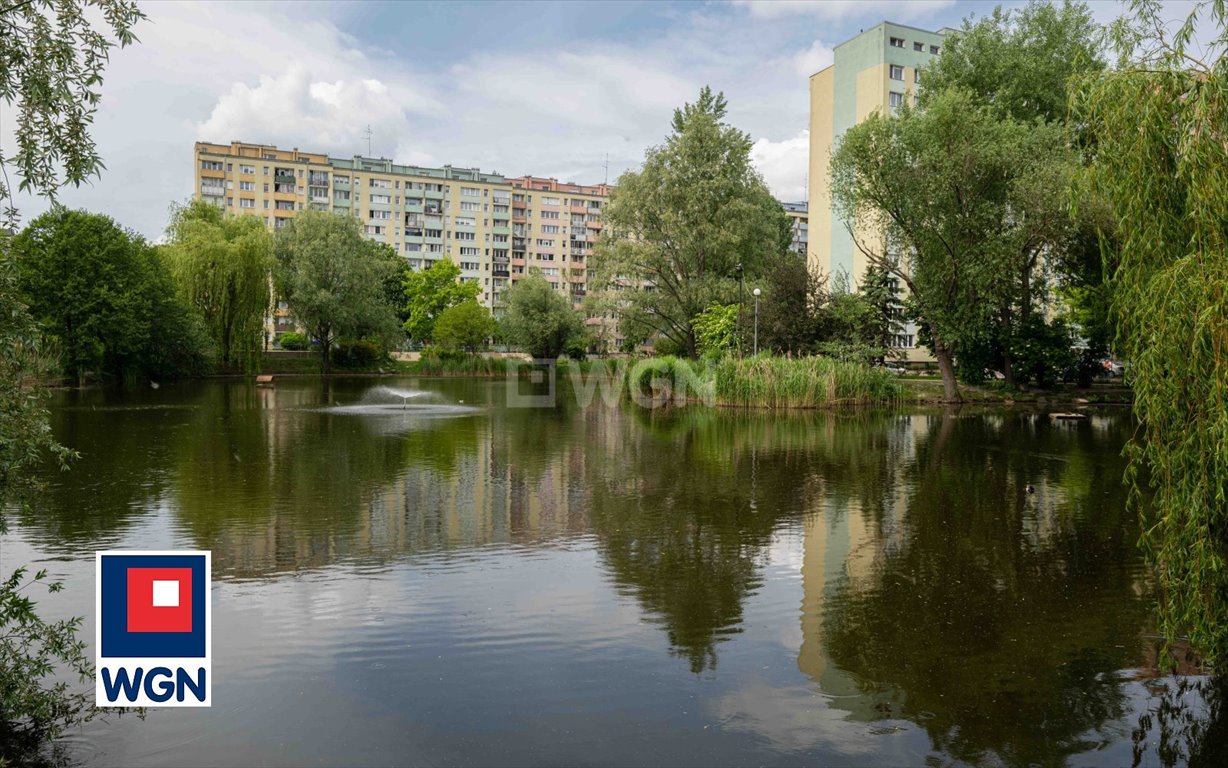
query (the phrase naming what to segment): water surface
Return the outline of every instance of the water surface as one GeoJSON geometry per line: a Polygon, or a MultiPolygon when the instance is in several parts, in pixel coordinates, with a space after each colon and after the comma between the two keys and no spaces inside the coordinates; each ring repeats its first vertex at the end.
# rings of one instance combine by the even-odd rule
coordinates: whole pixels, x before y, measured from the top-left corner
{"type": "Polygon", "coordinates": [[[1154,765],[1217,760],[1227,741],[1219,695],[1201,678],[1157,678],[1150,674],[1153,586],[1137,551],[1138,523],[1125,508],[1120,451],[1134,427],[1125,411],[1093,411],[1086,421],[1060,422],[1026,410],[985,410],[778,414],[699,410],[652,414],[577,404],[564,385],[553,408],[508,408],[505,383],[480,380],[279,379],[273,389],[217,382],[58,394],[52,412],[57,437],[83,454],[71,472],[48,474],[49,489],[34,507],[14,515],[0,550],[6,568],[33,559],[67,581],[67,590],[44,603],[55,616],[82,615],[93,654],[93,551],[105,549],[201,548],[213,551],[213,707],[93,723],[65,740],[72,760],[96,765],[614,764],[1154,765]]]}

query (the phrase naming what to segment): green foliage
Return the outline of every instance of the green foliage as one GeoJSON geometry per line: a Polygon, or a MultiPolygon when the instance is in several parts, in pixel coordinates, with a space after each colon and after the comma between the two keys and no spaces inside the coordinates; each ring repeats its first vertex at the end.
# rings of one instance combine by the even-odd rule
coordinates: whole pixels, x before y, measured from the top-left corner
{"type": "Polygon", "coordinates": [[[43,742],[53,739],[69,728],[91,719],[100,712],[92,706],[94,669],[87,656],[85,642],[78,639],[81,618],[48,623],[36,614],[36,602],[27,595],[30,587],[42,587],[57,593],[63,586],[58,582],[48,582],[45,569],[26,579],[27,569],[19,568],[0,585],[0,764],[10,760],[21,760],[36,753],[43,742]],[[52,683],[58,671],[62,679],[52,683]],[[73,683],[83,687],[73,691],[73,683]]]}
{"type": "MultiPolygon", "coordinates": [[[[18,294],[12,259],[9,254],[11,239],[0,231],[0,316],[4,321],[0,323],[0,534],[4,529],[4,510],[16,501],[31,482],[28,472],[51,454],[57,456],[62,464],[71,453],[54,439],[47,419],[48,415],[44,404],[47,394],[39,383],[57,362],[46,350],[46,342],[18,294]]],[[[0,653],[8,652],[0,644],[0,653]]],[[[5,669],[0,661],[0,675],[5,669]]]]}
{"type": "Polygon", "coordinates": [[[760,348],[793,355],[813,352],[815,342],[827,333],[819,311],[827,301],[827,289],[825,277],[809,268],[805,255],[790,251],[768,261],[763,276],[764,288],[760,303],[760,348]]]}
{"type": "Polygon", "coordinates": [[[705,86],[696,102],[675,111],[671,133],[662,145],[648,149],[641,169],[621,175],[604,213],[607,230],[595,248],[590,273],[591,304],[596,314],[617,313],[624,336],[640,340],[657,334],[669,338],[692,358],[698,350],[691,320],[714,303],[729,304],[746,298],[739,292],[739,276],[752,279],[760,275],[767,261],[785,254],[791,238],[789,220],[782,207],[774,200],[750,161],[751,138],[725,122],[726,99],[705,86]]]}
{"type": "Polygon", "coordinates": [[[784,358],[762,355],[746,358],[728,358],[718,362],[714,367],[715,394],[718,404],[774,408],[800,408],[823,407],[841,404],[891,403],[903,398],[903,390],[898,380],[889,372],[858,362],[847,362],[825,357],[784,358]]]}
{"type": "Polygon", "coordinates": [[[585,336],[584,317],[572,307],[568,298],[554,289],[540,273],[535,272],[513,284],[507,293],[507,310],[502,322],[503,333],[508,341],[538,359],[556,359],[576,338],[585,336]]]}
{"type": "Polygon", "coordinates": [[[140,375],[169,376],[199,374],[208,368],[207,344],[198,322],[178,298],[167,267],[159,254],[137,235],[124,230],[108,217],[57,207],[34,220],[11,244],[18,264],[19,285],[41,327],[60,341],[65,372],[83,381],[90,372],[130,378],[140,375]]]}
{"type": "Polygon", "coordinates": [[[460,349],[469,352],[474,352],[485,346],[490,338],[495,335],[498,329],[497,324],[488,309],[482,306],[475,300],[468,300],[443,310],[435,320],[434,337],[436,343],[447,349],[460,349]]]}
{"type": "Polygon", "coordinates": [[[285,332],[278,336],[277,343],[282,349],[294,351],[308,350],[311,342],[305,334],[294,332],[285,332]]]}
{"type": "Polygon", "coordinates": [[[435,324],[442,313],[449,308],[468,302],[475,302],[481,287],[475,282],[463,281],[460,276],[460,268],[453,262],[446,258],[435,262],[425,270],[407,271],[404,276],[403,285],[406,302],[404,329],[411,339],[417,342],[429,342],[433,340],[435,324]]]}
{"type": "Polygon", "coordinates": [[[377,341],[367,339],[341,340],[332,348],[332,362],[339,368],[354,370],[362,370],[374,368],[388,356],[386,352],[377,341]]]}
{"type": "Polygon", "coordinates": [[[671,356],[657,357],[630,366],[626,371],[628,392],[637,404],[655,406],[679,403],[679,392],[684,402],[701,402],[711,405],[768,408],[815,408],[846,404],[893,403],[904,398],[904,389],[898,380],[887,371],[857,362],[846,362],[824,357],[788,358],[762,354],[745,358],[727,356],[717,361],[700,364],[671,356]]]}
{"type": "MultiPolygon", "coordinates": [[[[63,464],[72,453],[52,439],[43,402],[45,392],[39,381],[49,370],[48,347],[18,293],[15,257],[8,232],[16,229],[19,220],[6,167],[13,162],[20,190],[53,198],[64,184],[78,185],[103,169],[89,130],[100,96],[101,76],[111,49],[135,41],[131,28],[144,17],[131,0],[95,0],[89,3],[72,0],[25,0],[0,7],[0,113],[13,114],[17,152],[10,156],[0,144],[0,198],[4,199],[0,222],[0,535],[5,531],[4,514],[32,484],[28,471],[50,452],[63,464]]],[[[54,667],[89,680],[93,673],[76,638],[77,621],[46,624],[21,594],[24,571],[19,570],[0,586],[0,763],[23,760],[65,728],[87,720],[96,712],[88,694],[69,691],[67,683],[49,683],[54,667]]]]}
{"type": "Polygon", "coordinates": [[[1132,502],[1148,522],[1143,541],[1161,586],[1161,625],[1168,639],[1184,635],[1221,675],[1228,652],[1228,352],[1228,164],[1228,11],[1223,3],[1200,4],[1182,27],[1168,34],[1159,3],[1135,3],[1135,18],[1114,28],[1114,40],[1122,57],[1118,71],[1084,78],[1072,99],[1072,122],[1086,127],[1081,135],[1089,163],[1077,192],[1106,200],[1115,221],[1115,266],[1110,279],[1118,326],[1118,351],[1130,362],[1135,412],[1142,426],[1130,448],[1132,502]],[[1201,60],[1189,44],[1199,12],[1214,26],[1215,37],[1201,60]]]}
{"type": "Polygon", "coordinates": [[[698,353],[706,357],[720,357],[729,351],[735,343],[738,327],[739,305],[735,304],[723,305],[714,303],[692,320],[698,353]]]}
{"type": "Polygon", "coordinates": [[[521,361],[448,351],[432,347],[422,352],[419,360],[415,361],[398,363],[398,369],[406,373],[431,376],[467,376],[496,377],[505,376],[521,361]]]}
{"type": "Polygon", "coordinates": [[[382,286],[397,263],[388,256],[390,248],[366,239],[357,220],[346,216],[314,211],[302,211],[277,234],[274,242],[277,287],[295,315],[321,347],[322,372],[328,373],[332,345],[338,336],[391,339],[398,335],[395,310],[388,303],[382,286]]]}
{"type": "Polygon", "coordinates": [[[942,374],[946,399],[959,399],[953,362],[967,336],[993,321],[1000,308],[1009,302],[1015,284],[1004,277],[1022,269],[1020,244],[1034,220],[1018,214],[1037,178],[1052,178],[1051,170],[1066,154],[1060,130],[1052,126],[1029,125],[995,115],[964,89],[949,89],[931,96],[924,111],[901,108],[898,118],[874,115],[846,132],[832,160],[833,199],[857,245],[870,262],[889,272],[909,288],[908,309],[923,325],[942,374]]]}
{"type": "Polygon", "coordinates": [[[269,275],[272,268],[272,237],[257,217],[228,215],[216,206],[199,199],[173,209],[165,250],[182,294],[203,318],[224,366],[242,362],[249,370],[256,366],[259,357],[264,319],[271,302],[269,275]]]}
{"type": "Polygon", "coordinates": [[[1031,0],[1024,8],[1007,9],[997,5],[989,15],[966,18],[961,29],[944,38],[942,53],[924,73],[924,87],[919,93],[923,109],[935,95],[951,87],[969,90],[976,102],[1005,116],[1024,122],[1064,122],[1067,112],[1068,83],[1071,77],[1102,71],[1105,65],[1101,55],[1103,34],[1086,3],[1065,0],[1060,4],[1031,0]]]}
{"type": "MultiPolygon", "coordinates": [[[[19,190],[54,197],[65,184],[77,186],[104,168],[89,130],[100,98],[101,76],[113,47],[124,47],[136,41],[132,28],[145,17],[131,0],[26,0],[6,3],[0,9],[0,101],[12,114],[17,151],[10,155],[0,145],[0,171],[11,163],[15,168],[19,190]]],[[[7,173],[0,172],[0,195],[5,201],[0,226],[15,229],[18,220],[7,173]]]]}

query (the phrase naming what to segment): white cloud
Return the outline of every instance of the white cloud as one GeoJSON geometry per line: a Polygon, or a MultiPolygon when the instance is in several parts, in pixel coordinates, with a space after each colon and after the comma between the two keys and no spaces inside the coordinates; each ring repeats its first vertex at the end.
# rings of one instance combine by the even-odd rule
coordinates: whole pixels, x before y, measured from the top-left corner
{"type": "Polygon", "coordinates": [[[801,77],[808,77],[832,64],[834,60],[834,53],[832,48],[816,40],[809,48],[792,57],[793,71],[801,77]]]}
{"type": "Polygon", "coordinates": [[[829,20],[862,17],[876,17],[896,21],[907,21],[931,15],[935,12],[954,5],[955,0],[735,0],[735,5],[746,8],[753,17],[771,19],[792,16],[815,16],[829,20]]]}
{"type": "MultiPolygon", "coordinates": [[[[244,140],[346,156],[367,151],[366,126],[373,128],[373,153],[410,164],[471,166],[512,176],[530,173],[590,184],[608,178],[613,182],[623,170],[639,166],[646,148],[659,143],[668,131],[673,109],[696,95],[703,84],[725,92],[730,102],[729,120],[757,139],[755,159],[777,196],[798,200],[804,194],[805,142],[797,137],[807,124],[807,75],[830,59],[830,48],[797,32],[798,25],[750,21],[742,14],[685,13],[632,42],[618,43],[595,38],[533,49],[481,48],[429,67],[421,60],[368,45],[341,32],[327,8],[307,16],[300,5],[163,3],[146,6],[151,19],[137,28],[140,44],[113,52],[93,133],[107,169],[92,186],[63,193],[62,202],[106,213],[147,236],[157,237],[165,225],[168,205],[192,194],[192,142],[244,140]]],[[[45,207],[45,202],[25,198],[18,200],[27,220],[45,207]]],[[[11,127],[0,114],[0,137],[12,137],[11,127]]]]}
{"type": "Polygon", "coordinates": [[[759,138],[754,142],[751,153],[753,163],[763,176],[775,196],[783,201],[796,202],[806,199],[809,150],[809,131],[804,129],[793,137],[778,141],[772,141],[766,138],[759,138]]]}

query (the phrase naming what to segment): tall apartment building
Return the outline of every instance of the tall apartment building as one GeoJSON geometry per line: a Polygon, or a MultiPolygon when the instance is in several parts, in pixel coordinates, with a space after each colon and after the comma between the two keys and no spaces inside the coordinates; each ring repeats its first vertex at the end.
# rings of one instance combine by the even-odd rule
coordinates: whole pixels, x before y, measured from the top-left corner
{"type": "Polygon", "coordinates": [[[792,236],[789,251],[802,256],[808,256],[809,250],[808,219],[808,206],[806,202],[780,202],[790,219],[792,236]]]}
{"type": "MultiPolygon", "coordinates": [[[[868,266],[865,257],[855,248],[852,237],[833,211],[830,187],[830,161],[833,148],[845,131],[875,112],[889,114],[906,102],[915,104],[924,71],[939,54],[947,29],[936,32],[884,21],[835,47],[833,64],[810,76],[809,183],[810,230],[808,261],[835,280],[846,280],[851,290],[857,287],[868,266]]],[[[919,350],[915,351],[916,328],[910,324],[897,338],[897,346],[907,349],[909,358],[923,359],[925,355],[919,350]]],[[[859,238],[875,239],[875,233],[858,233],[859,238]]]]}
{"type": "Polygon", "coordinates": [[[548,281],[578,304],[586,293],[586,259],[601,225],[601,211],[608,193],[607,185],[583,186],[530,176],[512,179],[475,169],[447,166],[435,168],[397,164],[384,158],[333,158],[323,154],[278,149],[274,146],[236,142],[227,145],[196,142],[196,195],[236,214],[262,216],[265,224],[276,231],[303,209],[326,210],[358,218],[367,237],[389,245],[405,258],[410,269],[423,269],[446,256],[460,267],[462,279],[479,284],[481,303],[499,312],[503,292],[533,267],[540,268],[548,281]]]}

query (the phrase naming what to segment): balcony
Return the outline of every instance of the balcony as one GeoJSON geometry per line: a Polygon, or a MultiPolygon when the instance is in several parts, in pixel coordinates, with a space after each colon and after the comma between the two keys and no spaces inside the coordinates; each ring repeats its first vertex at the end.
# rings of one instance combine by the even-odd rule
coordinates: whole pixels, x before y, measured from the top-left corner
{"type": "Polygon", "coordinates": [[[213,197],[221,197],[225,195],[225,188],[221,186],[205,185],[201,185],[201,195],[213,197]]]}
{"type": "Polygon", "coordinates": [[[511,231],[509,227],[496,224],[492,229],[492,233],[496,235],[510,235],[511,231]]]}
{"type": "Polygon", "coordinates": [[[292,171],[289,173],[275,173],[274,178],[274,183],[283,183],[296,184],[296,178],[292,171]]]}
{"type": "Polygon", "coordinates": [[[445,194],[441,191],[424,190],[423,194],[426,199],[433,200],[442,200],[445,194]]]}
{"type": "Polygon", "coordinates": [[[602,229],[602,222],[598,221],[586,221],[585,225],[586,228],[599,230],[602,229]]]}
{"type": "Polygon", "coordinates": [[[509,270],[505,269],[493,269],[492,272],[493,277],[501,277],[505,278],[510,277],[509,270]]]}

